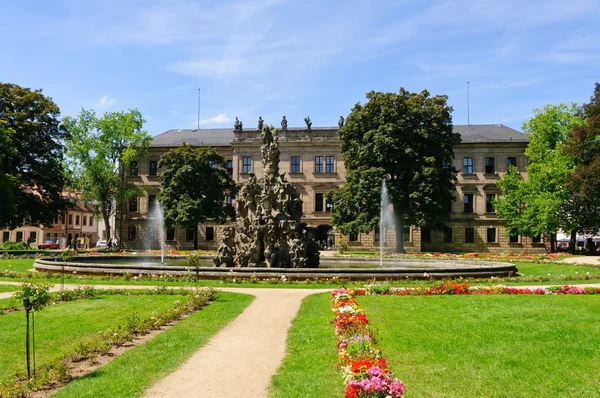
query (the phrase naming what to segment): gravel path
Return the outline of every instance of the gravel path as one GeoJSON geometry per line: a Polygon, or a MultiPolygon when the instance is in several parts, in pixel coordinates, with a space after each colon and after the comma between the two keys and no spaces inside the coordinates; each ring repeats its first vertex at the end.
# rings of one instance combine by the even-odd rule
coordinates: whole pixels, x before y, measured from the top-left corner
{"type": "Polygon", "coordinates": [[[205,398],[240,397],[251,398],[266,397],[270,380],[283,360],[288,329],[300,306],[301,300],[308,295],[328,290],[288,289],[250,289],[223,288],[222,290],[255,295],[256,298],[244,312],[218,333],[202,348],[177,370],[158,382],[146,392],[146,397],[200,397],[205,398]]]}
{"type": "Polygon", "coordinates": [[[585,264],[600,265],[600,261],[599,263],[600,257],[598,256],[574,256],[570,257],[567,257],[562,260],[561,261],[565,263],[578,264],[585,264]]]}

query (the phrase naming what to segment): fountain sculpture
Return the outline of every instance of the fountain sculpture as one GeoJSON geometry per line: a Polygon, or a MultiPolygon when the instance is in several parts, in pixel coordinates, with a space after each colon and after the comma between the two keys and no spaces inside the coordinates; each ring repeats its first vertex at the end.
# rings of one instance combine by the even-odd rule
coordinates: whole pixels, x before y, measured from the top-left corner
{"type": "Polygon", "coordinates": [[[249,179],[242,187],[236,200],[236,219],[232,225],[223,229],[222,244],[219,248],[214,262],[216,266],[239,267],[258,266],[292,268],[318,267],[320,254],[313,239],[308,237],[305,230],[306,225],[301,223],[302,211],[302,201],[296,188],[285,179],[285,173],[279,175],[279,161],[280,155],[277,130],[264,124],[262,131],[263,143],[261,147],[263,174],[259,179],[251,172],[249,179]]]}

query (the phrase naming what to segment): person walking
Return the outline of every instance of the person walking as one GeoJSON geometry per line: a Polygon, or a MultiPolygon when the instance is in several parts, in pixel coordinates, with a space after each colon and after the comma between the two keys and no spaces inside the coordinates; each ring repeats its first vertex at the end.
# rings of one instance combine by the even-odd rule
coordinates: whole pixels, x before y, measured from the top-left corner
{"type": "Polygon", "coordinates": [[[31,249],[31,245],[30,247],[31,242],[31,238],[28,238],[26,242],[26,249],[29,250],[31,249]]]}

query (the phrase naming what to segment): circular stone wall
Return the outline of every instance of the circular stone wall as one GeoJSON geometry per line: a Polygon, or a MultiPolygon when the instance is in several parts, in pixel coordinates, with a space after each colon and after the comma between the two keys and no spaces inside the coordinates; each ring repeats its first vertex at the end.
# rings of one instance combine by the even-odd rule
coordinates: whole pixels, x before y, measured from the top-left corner
{"type": "MultiPolygon", "coordinates": [[[[37,271],[61,272],[97,275],[118,275],[125,274],[140,275],[165,274],[188,275],[197,275],[202,279],[221,279],[234,272],[237,277],[248,278],[253,275],[261,279],[285,276],[289,279],[340,278],[354,280],[377,280],[447,278],[469,277],[473,278],[500,277],[515,275],[517,271],[515,264],[500,262],[446,260],[385,259],[381,268],[379,260],[357,259],[337,259],[333,258],[323,259],[319,268],[262,268],[258,267],[230,268],[210,266],[213,257],[204,257],[208,266],[196,268],[180,265],[160,265],[160,257],[152,256],[96,256],[92,257],[76,257],[68,262],[62,262],[59,258],[49,259],[37,259],[34,265],[37,271]]],[[[184,257],[165,257],[165,261],[176,260],[185,261],[184,257]]]]}

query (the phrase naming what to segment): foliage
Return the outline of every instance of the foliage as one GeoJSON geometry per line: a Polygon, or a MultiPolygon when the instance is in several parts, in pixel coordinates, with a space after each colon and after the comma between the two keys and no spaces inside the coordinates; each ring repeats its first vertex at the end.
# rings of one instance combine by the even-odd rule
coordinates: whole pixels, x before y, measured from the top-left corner
{"type": "Polygon", "coordinates": [[[407,225],[425,225],[438,228],[448,218],[453,197],[456,169],[451,165],[454,157],[453,147],[460,142],[460,136],[452,131],[451,107],[447,105],[447,96],[438,95],[433,97],[425,90],[420,93],[410,93],[403,88],[397,93],[369,92],[366,96],[368,100],[365,104],[356,104],[339,132],[342,154],[347,172],[345,186],[328,194],[335,204],[332,210],[332,223],[344,234],[373,231],[379,223],[381,182],[385,177],[393,209],[397,218],[396,251],[403,252],[402,226],[407,225]]]}
{"type": "Polygon", "coordinates": [[[74,250],[70,249],[65,249],[60,252],[60,257],[63,262],[67,262],[72,260],[74,256],[75,253],[74,250]]]}
{"type": "Polygon", "coordinates": [[[600,112],[600,83],[596,83],[594,94],[591,98],[589,103],[583,106],[583,113],[587,123],[577,126],[568,133],[563,150],[574,158],[575,168],[569,172],[567,185],[573,196],[573,200],[578,206],[580,216],[578,230],[594,234],[600,229],[600,112]]]}
{"type": "Polygon", "coordinates": [[[97,117],[94,111],[82,109],[81,113],[76,118],[68,117],[63,118],[63,128],[68,133],[65,145],[67,151],[68,163],[74,179],[83,192],[85,199],[97,201],[99,205],[99,211],[106,225],[106,231],[110,230],[110,217],[127,199],[141,194],[140,188],[127,182],[125,178],[125,168],[131,163],[146,155],[151,139],[150,135],[143,129],[144,119],[138,110],[105,113],[101,118],[97,117]]]}
{"type": "Polygon", "coordinates": [[[2,244],[1,248],[4,250],[26,250],[26,246],[24,242],[23,241],[17,242],[10,241],[6,241],[2,244]]]}
{"type": "Polygon", "coordinates": [[[225,203],[225,195],[235,195],[237,189],[235,183],[226,171],[226,164],[224,158],[218,154],[214,148],[204,146],[194,147],[185,143],[161,156],[158,166],[165,169],[160,175],[161,189],[158,196],[164,211],[165,227],[181,226],[194,230],[194,249],[198,249],[198,236],[197,232],[198,224],[204,223],[208,218],[220,223],[224,223],[228,217],[234,217],[233,207],[225,203]]]}
{"type": "Polygon", "coordinates": [[[42,96],[42,90],[33,90],[8,83],[0,83],[0,228],[14,228],[22,224],[24,219],[33,224],[51,225],[58,212],[67,208],[61,194],[65,180],[63,173],[62,158],[63,147],[61,141],[65,137],[59,126],[59,108],[50,97],[42,96]]]}
{"type": "Polygon", "coordinates": [[[573,200],[572,190],[566,189],[570,171],[574,168],[574,159],[562,151],[561,145],[570,130],[585,122],[579,115],[579,107],[574,103],[569,106],[564,104],[554,105],[547,105],[542,109],[535,109],[533,117],[522,125],[530,141],[525,152],[528,158],[527,181],[523,178],[516,168],[510,167],[508,172],[498,184],[503,196],[494,200],[494,206],[499,217],[503,219],[511,234],[531,237],[546,234],[554,234],[560,229],[571,231],[577,228],[579,211],[577,202],[573,200]]]}
{"type": "MultiPolygon", "coordinates": [[[[29,317],[31,312],[39,311],[50,302],[50,296],[48,292],[52,285],[44,283],[40,284],[32,282],[26,282],[21,285],[21,290],[15,293],[13,296],[16,300],[21,301],[25,309],[26,315],[26,360],[27,374],[28,380],[31,376],[30,365],[30,340],[29,317]]],[[[34,365],[35,363],[35,350],[34,352],[34,365]]],[[[34,333],[34,339],[35,337],[35,330],[34,333]]]]}

